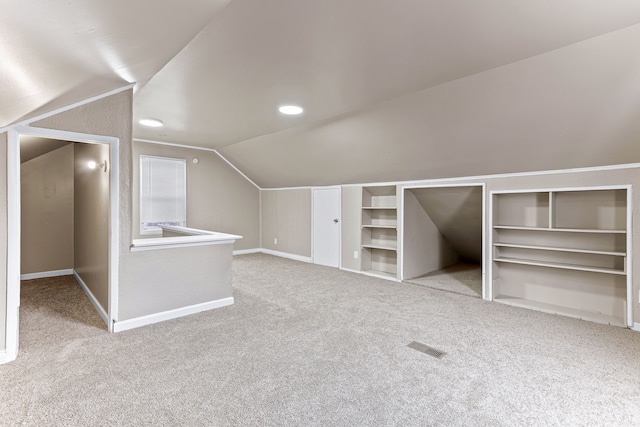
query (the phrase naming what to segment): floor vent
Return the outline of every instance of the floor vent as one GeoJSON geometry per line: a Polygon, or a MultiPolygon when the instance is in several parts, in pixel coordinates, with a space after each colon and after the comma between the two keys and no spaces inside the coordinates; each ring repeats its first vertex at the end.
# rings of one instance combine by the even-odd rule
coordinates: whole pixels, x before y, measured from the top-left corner
{"type": "Polygon", "coordinates": [[[448,354],[440,350],[433,348],[421,343],[414,341],[407,345],[408,347],[416,350],[436,358],[439,359],[448,354]]]}

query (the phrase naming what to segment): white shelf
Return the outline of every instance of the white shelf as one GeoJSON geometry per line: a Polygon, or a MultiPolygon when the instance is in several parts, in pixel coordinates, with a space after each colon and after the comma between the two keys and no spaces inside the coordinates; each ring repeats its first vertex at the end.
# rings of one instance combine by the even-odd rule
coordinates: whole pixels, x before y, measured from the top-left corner
{"type": "Polygon", "coordinates": [[[560,232],[583,233],[595,233],[618,234],[626,234],[626,230],[604,229],[581,229],[559,228],[536,227],[518,226],[495,225],[493,229],[518,230],[537,231],[560,232]]]}
{"type": "Polygon", "coordinates": [[[370,276],[398,282],[397,275],[394,273],[389,273],[381,271],[369,269],[370,270],[363,270],[362,273],[367,275],[370,276]]]}
{"type": "Polygon", "coordinates": [[[390,251],[392,251],[396,252],[397,250],[397,248],[395,247],[379,245],[371,244],[363,244],[362,246],[363,248],[374,249],[390,251]]]}
{"type": "Polygon", "coordinates": [[[362,209],[365,210],[397,210],[397,207],[393,207],[375,206],[363,206],[362,209]]]}
{"type": "Polygon", "coordinates": [[[538,261],[504,257],[494,258],[494,262],[500,262],[535,266],[571,270],[620,275],[627,275],[624,271],[617,269],[601,267],[593,267],[573,264],[557,263],[545,261],[538,261]]]}
{"type": "Polygon", "coordinates": [[[513,306],[530,309],[547,313],[561,315],[599,323],[625,327],[627,326],[620,318],[602,313],[585,310],[576,309],[567,307],[535,301],[514,297],[502,295],[494,297],[494,301],[513,306]]]}
{"type": "Polygon", "coordinates": [[[361,228],[370,228],[389,229],[397,229],[397,225],[377,225],[369,224],[365,224],[361,226],[363,227],[361,228]]]}
{"type": "Polygon", "coordinates": [[[566,248],[545,246],[504,243],[495,243],[494,246],[497,247],[513,248],[530,249],[539,250],[554,251],[576,253],[594,254],[599,255],[622,256],[626,256],[626,252],[610,251],[595,250],[566,248]]]}

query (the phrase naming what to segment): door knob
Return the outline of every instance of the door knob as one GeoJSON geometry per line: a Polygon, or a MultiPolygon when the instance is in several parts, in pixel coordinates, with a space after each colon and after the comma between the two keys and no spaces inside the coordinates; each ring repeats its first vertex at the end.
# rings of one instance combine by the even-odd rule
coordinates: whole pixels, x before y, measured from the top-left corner
{"type": "Polygon", "coordinates": [[[336,217],[333,221],[334,223],[338,223],[339,221],[336,217]]]}

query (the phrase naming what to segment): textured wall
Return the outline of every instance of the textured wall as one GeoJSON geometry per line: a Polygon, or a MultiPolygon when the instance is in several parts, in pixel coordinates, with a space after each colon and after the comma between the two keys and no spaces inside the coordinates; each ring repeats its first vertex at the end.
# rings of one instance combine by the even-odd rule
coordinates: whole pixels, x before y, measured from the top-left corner
{"type": "Polygon", "coordinates": [[[311,207],[311,189],[294,189],[292,190],[273,190],[263,191],[261,195],[262,229],[262,248],[307,257],[311,257],[311,220],[312,216],[311,207]],[[277,245],[273,240],[277,238],[277,245]]]}
{"type": "MultiPolygon", "coordinates": [[[[31,124],[37,127],[70,131],[91,134],[117,137],[119,141],[119,165],[120,240],[119,255],[121,263],[124,258],[132,256],[129,252],[132,236],[131,226],[132,210],[131,200],[132,166],[132,91],[128,90],[73,109],[31,124]]],[[[128,272],[121,268],[119,274],[119,300],[126,300],[128,288],[136,286],[128,278],[128,272]]],[[[136,302],[144,305],[144,300],[136,302]]],[[[90,288],[94,284],[86,283],[90,288]]]]}
{"type": "Polygon", "coordinates": [[[0,261],[0,290],[0,351],[5,350],[6,328],[6,292],[7,264],[6,265],[7,254],[7,172],[6,168],[7,164],[7,133],[0,133],[0,200],[5,202],[0,204],[0,261]]]}
{"type": "Polygon", "coordinates": [[[187,173],[187,227],[223,232],[244,236],[234,244],[234,249],[251,249],[260,247],[260,223],[259,190],[213,152],[155,144],[135,142],[133,147],[133,213],[133,222],[134,236],[138,236],[140,227],[139,214],[139,155],[146,155],[186,159],[187,173]],[[197,157],[199,161],[196,165],[191,161],[197,157]]]}
{"type": "Polygon", "coordinates": [[[74,268],[73,253],[73,231],[74,219],[73,210],[74,186],[73,182],[74,170],[73,158],[74,144],[70,144],[30,160],[21,164],[21,274],[26,274],[74,268]]]}

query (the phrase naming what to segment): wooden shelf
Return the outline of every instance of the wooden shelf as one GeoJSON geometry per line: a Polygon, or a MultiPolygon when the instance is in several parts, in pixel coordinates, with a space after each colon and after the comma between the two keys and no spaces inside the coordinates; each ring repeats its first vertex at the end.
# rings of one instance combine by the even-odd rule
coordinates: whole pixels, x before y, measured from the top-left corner
{"type": "Polygon", "coordinates": [[[566,252],[575,253],[594,254],[599,255],[622,256],[626,256],[626,252],[596,250],[582,249],[566,248],[545,246],[533,245],[516,244],[506,243],[495,243],[494,245],[495,247],[516,248],[527,249],[540,250],[551,251],[566,252]]]}
{"type": "Polygon", "coordinates": [[[535,301],[503,295],[494,297],[494,301],[513,306],[530,309],[547,313],[562,315],[603,324],[626,327],[623,320],[620,318],[602,313],[589,311],[535,301]]]}
{"type": "Polygon", "coordinates": [[[544,261],[538,261],[504,257],[494,258],[494,262],[500,262],[534,266],[571,270],[620,275],[627,275],[624,271],[617,269],[601,267],[594,267],[571,264],[559,263],[544,261]]]}
{"type": "Polygon", "coordinates": [[[397,248],[395,247],[379,245],[371,244],[363,244],[362,246],[363,248],[374,249],[390,251],[392,251],[396,252],[397,250],[397,248]]]}
{"type": "Polygon", "coordinates": [[[581,229],[559,228],[536,227],[516,226],[494,225],[493,229],[517,230],[536,231],[559,232],[582,233],[595,233],[618,234],[626,234],[626,230],[604,229],[581,229]]]}

